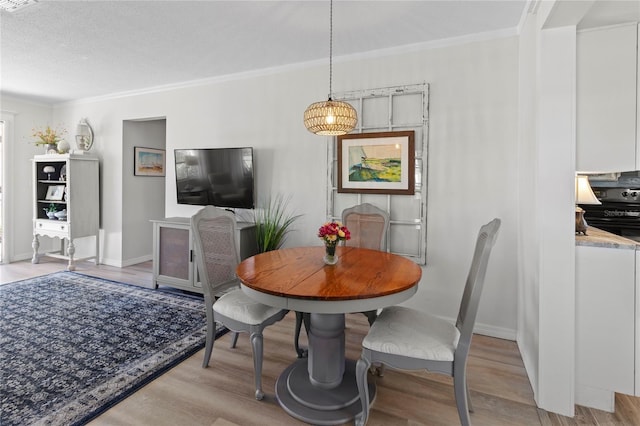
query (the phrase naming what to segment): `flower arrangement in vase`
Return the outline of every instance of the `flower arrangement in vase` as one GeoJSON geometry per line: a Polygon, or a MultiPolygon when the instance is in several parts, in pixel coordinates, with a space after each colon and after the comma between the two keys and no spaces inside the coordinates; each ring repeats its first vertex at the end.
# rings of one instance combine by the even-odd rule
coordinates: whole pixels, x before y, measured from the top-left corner
{"type": "Polygon", "coordinates": [[[58,152],[58,143],[63,142],[62,136],[67,132],[63,129],[60,130],[51,128],[49,125],[44,130],[40,129],[33,129],[32,135],[35,139],[34,143],[36,146],[43,145],[45,146],[45,153],[58,152]]]}
{"type": "Polygon", "coordinates": [[[338,257],[335,253],[337,244],[341,241],[345,241],[350,239],[350,232],[347,227],[337,220],[323,224],[318,231],[318,236],[323,242],[325,246],[325,255],[323,259],[326,264],[332,265],[337,263],[338,257]]]}

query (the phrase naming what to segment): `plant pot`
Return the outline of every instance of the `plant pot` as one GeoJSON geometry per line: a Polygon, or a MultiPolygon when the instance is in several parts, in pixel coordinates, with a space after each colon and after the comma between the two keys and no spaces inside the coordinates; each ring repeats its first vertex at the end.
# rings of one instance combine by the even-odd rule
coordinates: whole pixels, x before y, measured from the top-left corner
{"type": "Polygon", "coordinates": [[[49,219],[56,219],[55,214],[55,212],[51,212],[47,211],[46,214],[49,219]]]}

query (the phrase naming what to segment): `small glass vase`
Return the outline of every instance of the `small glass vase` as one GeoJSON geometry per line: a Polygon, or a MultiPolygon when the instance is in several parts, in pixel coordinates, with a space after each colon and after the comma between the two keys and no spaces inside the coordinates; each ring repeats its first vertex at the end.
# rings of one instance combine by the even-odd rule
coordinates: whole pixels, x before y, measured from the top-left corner
{"type": "Polygon", "coordinates": [[[336,245],[334,244],[325,244],[325,254],[323,258],[324,263],[328,265],[335,265],[338,261],[338,256],[334,253],[336,253],[336,245]]]}

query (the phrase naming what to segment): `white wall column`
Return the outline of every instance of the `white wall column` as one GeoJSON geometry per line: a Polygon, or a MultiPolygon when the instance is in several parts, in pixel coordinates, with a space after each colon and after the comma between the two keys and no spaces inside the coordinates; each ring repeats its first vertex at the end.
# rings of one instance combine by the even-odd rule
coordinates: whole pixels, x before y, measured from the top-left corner
{"type": "Polygon", "coordinates": [[[538,83],[539,93],[537,109],[538,123],[538,140],[537,184],[539,247],[539,364],[537,401],[539,408],[569,416],[574,416],[575,305],[575,268],[574,207],[575,131],[576,31],[575,26],[559,27],[540,31],[538,70],[538,83]]]}

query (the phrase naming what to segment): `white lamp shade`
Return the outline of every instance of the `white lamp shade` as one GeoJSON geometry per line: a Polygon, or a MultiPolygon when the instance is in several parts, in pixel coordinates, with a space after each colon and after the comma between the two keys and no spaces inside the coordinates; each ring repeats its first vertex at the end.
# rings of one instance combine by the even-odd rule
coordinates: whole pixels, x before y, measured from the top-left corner
{"type": "Polygon", "coordinates": [[[49,165],[48,165],[44,167],[43,170],[44,173],[53,173],[55,172],[55,168],[53,166],[49,165]]]}
{"type": "Polygon", "coordinates": [[[589,182],[588,176],[584,175],[577,175],[575,181],[575,200],[577,204],[601,204],[601,203],[594,194],[589,182]]]}

